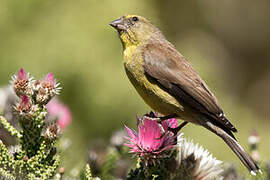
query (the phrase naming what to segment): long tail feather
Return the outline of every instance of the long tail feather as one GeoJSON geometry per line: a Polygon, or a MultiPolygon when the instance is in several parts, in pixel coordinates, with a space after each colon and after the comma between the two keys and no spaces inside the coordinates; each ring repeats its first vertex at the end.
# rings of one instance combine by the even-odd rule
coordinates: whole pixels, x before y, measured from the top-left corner
{"type": "Polygon", "coordinates": [[[203,126],[211,131],[222,138],[226,143],[238,157],[244,165],[245,165],[252,175],[256,175],[257,172],[261,172],[261,171],[256,163],[251,157],[241,146],[235,139],[224,130],[216,125],[215,125],[209,121],[203,122],[205,123],[202,123],[203,126]]]}

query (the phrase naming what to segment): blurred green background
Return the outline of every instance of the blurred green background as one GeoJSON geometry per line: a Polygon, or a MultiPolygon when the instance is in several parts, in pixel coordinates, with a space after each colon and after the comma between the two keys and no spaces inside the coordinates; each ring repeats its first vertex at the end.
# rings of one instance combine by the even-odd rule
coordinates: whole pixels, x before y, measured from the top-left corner
{"type": "MultiPolygon", "coordinates": [[[[73,122],[66,131],[64,135],[72,140],[72,144],[64,157],[65,166],[69,168],[81,163],[85,160],[92,140],[103,139],[108,142],[112,132],[122,128],[124,124],[135,127],[135,114],[142,115],[150,110],[138,96],[125,75],[122,63],[122,47],[116,32],[107,23],[125,14],[138,14],[146,17],[159,27],[165,35],[190,62],[206,81],[215,94],[231,122],[238,128],[239,132],[236,136],[244,147],[248,150],[247,139],[250,130],[255,129],[261,137],[261,141],[259,149],[262,159],[266,160],[270,158],[269,148],[270,126],[269,117],[270,93],[270,25],[269,21],[270,13],[270,1],[266,0],[256,1],[238,1],[228,0],[224,1],[206,0],[183,1],[175,0],[168,1],[156,0],[143,1],[107,0],[60,0],[56,1],[48,0],[44,1],[30,0],[0,0],[0,85],[6,85],[12,74],[16,72],[22,67],[36,78],[41,77],[52,71],[63,88],[60,98],[70,107],[73,115],[73,122]]],[[[190,125],[183,130],[186,136],[201,144],[221,160],[239,163],[239,161],[219,138],[202,128],[194,125],[190,125]]],[[[242,164],[240,168],[244,171],[242,164]]]]}

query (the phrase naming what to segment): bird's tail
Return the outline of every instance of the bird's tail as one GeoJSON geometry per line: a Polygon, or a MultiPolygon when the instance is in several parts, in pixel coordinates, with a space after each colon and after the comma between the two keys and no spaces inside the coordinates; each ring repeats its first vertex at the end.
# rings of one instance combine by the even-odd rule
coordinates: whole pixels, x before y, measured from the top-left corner
{"type": "Polygon", "coordinates": [[[219,127],[220,126],[215,125],[209,121],[205,122],[204,120],[204,123],[202,125],[214,133],[221,137],[232,150],[238,157],[244,165],[245,165],[252,175],[256,175],[257,171],[261,173],[261,171],[256,163],[251,157],[241,146],[234,138],[234,137],[227,133],[224,129],[219,127]]]}

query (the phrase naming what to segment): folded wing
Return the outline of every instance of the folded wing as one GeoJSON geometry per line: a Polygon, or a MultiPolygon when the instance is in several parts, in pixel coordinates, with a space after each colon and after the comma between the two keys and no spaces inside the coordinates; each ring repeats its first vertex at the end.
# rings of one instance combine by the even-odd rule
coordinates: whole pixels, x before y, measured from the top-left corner
{"type": "Polygon", "coordinates": [[[169,43],[164,43],[160,44],[148,44],[143,51],[144,65],[144,69],[146,74],[154,79],[164,88],[178,100],[187,104],[193,108],[210,117],[218,123],[222,124],[225,127],[230,131],[237,132],[236,128],[234,127],[224,115],[224,114],[218,103],[216,98],[198,74],[179,52],[169,43]]]}

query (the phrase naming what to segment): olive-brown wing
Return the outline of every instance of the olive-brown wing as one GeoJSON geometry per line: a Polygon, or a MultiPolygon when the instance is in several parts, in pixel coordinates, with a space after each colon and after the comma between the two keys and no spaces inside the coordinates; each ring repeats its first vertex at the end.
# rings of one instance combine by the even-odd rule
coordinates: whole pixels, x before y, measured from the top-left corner
{"type": "Polygon", "coordinates": [[[146,75],[154,79],[164,88],[178,100],[187,104],[193,108],[211,117],[215,120],[230,130],[236,133],[236,129],[229,121],[224,115],[223,111],[219,106],[216,98],[213,94],[209,89],[206,84],[192,67],[185,59],[171,44],[167,43],[161,44],[149,44],[144,47],[143,52],[144,64],[144,68],[146,75]]]}

